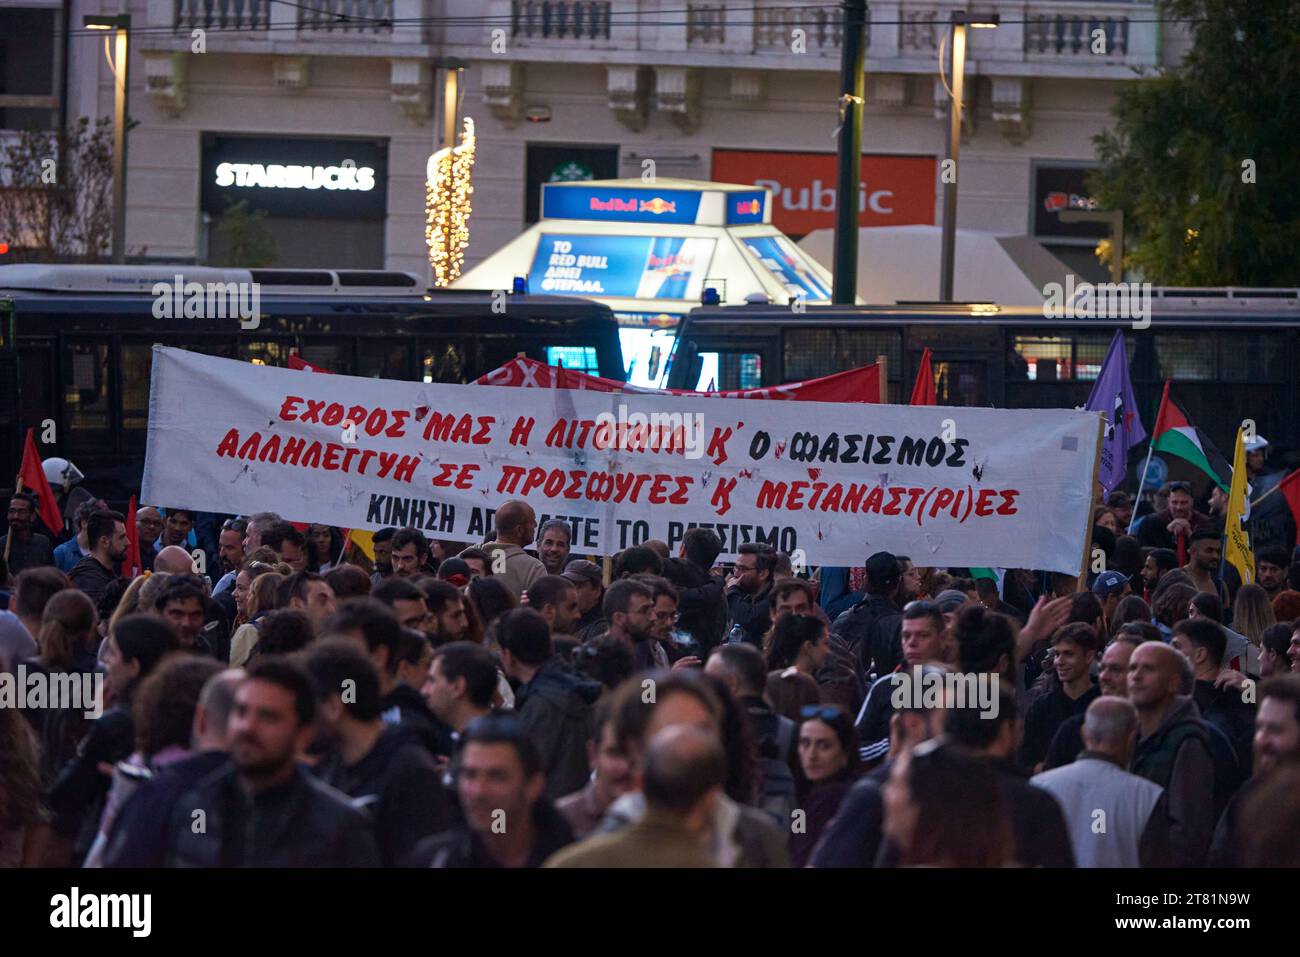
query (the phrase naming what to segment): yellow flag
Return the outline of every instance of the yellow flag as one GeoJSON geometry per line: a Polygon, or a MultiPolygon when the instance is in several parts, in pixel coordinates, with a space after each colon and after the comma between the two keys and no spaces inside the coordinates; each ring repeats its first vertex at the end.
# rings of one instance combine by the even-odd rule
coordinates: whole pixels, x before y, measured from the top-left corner
{"type": "Polygon", "coordinates": [[[374,560],[374,547],[373,542],[374,532],[360,529],[352,529],[349,536],[350,542],[357,545],[358,547],[369,559],[374,560]]]}
{"type": "Polygon", "coordinates": [[[1223,560],[1237,569],[1243,584],[1254,582],[1255,561],[1250,542],[1247,523],[1250,517],[1250,491],[1247,474],[1244,429],[1239,429],[1234,454],[1232,479],[1227,506],[1225,529],[1225,542],[1223,560]]]}

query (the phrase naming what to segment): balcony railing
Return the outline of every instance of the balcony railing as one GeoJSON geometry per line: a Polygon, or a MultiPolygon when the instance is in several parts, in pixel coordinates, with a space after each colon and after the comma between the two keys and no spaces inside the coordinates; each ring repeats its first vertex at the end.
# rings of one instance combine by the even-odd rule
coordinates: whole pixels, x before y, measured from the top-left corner
{"type": "Polygon", "coordinates": [[[174,28],[181,32],[197,29],[240,30],[268,30],[270,23],[270,0],[174,0],[174,28]]]}
{"type": "Polygon", "coordinates": [[[393,29],[393,0],[311,0],[297,8],[297,21],[299,30],[352,33],[389,34],[393,29]]]}
{"type": "Polygon", "coordinates": [[[1024,52],[1029,55],[1084,56],[1095,56],[1094,47],[1096,40],[1101,39],[1101,54],[1108,58],[1125,58],[1128,49],[1129,21],[1127,17],[1112,16],[1106,17],[1060,13],[1056,14],[1029,14],[1024,25],[1024,52]]]}
{"type": "Polygon", "coordinates": [[[689,5],[687,16],[687,39],[691,46],[726,43],[726,6],[722,3],[693,3],[689,5]]]}
{"type": "Polygon", "coordinates": [[[511,5],[512,35],[516,38],[543,39],[608,40],[610,36],[610,16],[612,3],[607,0],[514,0],[511,5]]]}
{"type": "Polygon", "coordinates": [[[824,6],[814,7],[792,5],[760,6],[760,0],[753,12],[754,50],[766,53],[793,52],[796,38],[795,30],[801,30],[806,52],[837,52],[842,44],[843,34],[843,15],[841,9],[824,6]]]}

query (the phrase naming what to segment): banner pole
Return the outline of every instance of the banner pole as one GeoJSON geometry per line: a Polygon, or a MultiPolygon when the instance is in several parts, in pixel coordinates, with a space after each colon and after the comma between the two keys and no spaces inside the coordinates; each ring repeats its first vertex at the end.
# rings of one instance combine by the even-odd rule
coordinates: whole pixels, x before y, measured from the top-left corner
{"type": "Polygon", "coordinates": [[[879,369],[878,384],[879,382],[879,400],[880,404],[888,404],[888,356],[883,354],[876,357],[876,363],[879,369]]]}
{"type": "Polygon", "coordinates": [[[613,566],[611,556],[605,555],[602,560],[602,575],[606,588],[611,583],[613,566]]]}
{"type": "Polygon", "coordinates": [[[1136,495],[1128,529],[1127,534],[1131,535],[1137,520],[1137,506],[1140,501],[1143,490],[1145,486],[1145,477],[1148,471],[1153,452],[1154,438],[1149,444],[1148,455],[1146,458],[1140,477],[1138,490],[1136,495]]]}
{"type": "Polygon", "coordinates": [[[1082,591],[1086,590],[1092,542],[1091,533],[1095,511],[1094,503],[1099,476],[1100,456],[1104,433],[1104,419],[1100,413],[1096,413],[1098,418],[1094,458],[1094,466],[1088,490],[1088,509],[1086,513],[1081,568],[1078,579],[1077,590],[1082,591]]]}

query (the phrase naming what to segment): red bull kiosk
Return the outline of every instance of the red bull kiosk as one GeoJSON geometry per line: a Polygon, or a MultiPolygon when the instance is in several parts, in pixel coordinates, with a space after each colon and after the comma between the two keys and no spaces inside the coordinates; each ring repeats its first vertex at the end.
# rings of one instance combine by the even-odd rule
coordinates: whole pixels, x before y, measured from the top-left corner
{"type": "Polygon", "coordinates": [[[660,178],[651,183],[638,179],[554,183],[542,186],[541,221],[460,277],[453,286],[480,289],[510,289],[517,276],[526,276],[530,292],[585,296],[608,304],[619,318],[622,349],[629,383],[646,387],[663,387],[677,324],[709,288],[715,289],[722,304],[742,304],[755,293],[781,305],[800,298],[811,304],[831,301],[832,275],[771,224],[771,192],[754,186],[660,178]]]}

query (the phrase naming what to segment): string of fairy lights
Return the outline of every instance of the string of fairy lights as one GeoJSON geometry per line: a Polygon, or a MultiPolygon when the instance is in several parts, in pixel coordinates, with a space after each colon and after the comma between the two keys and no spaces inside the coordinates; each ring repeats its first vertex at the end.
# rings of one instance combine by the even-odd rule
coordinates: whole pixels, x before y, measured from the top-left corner
{"type": "Polygon", "coordinates": [[[434,153],[429,159],[426,172],[426,218],[425,237],[435,286],[441,288],[450,285],[460,274],[464,261],[464,251],[469,245],[468,221],[472,211],[472,169],[475,157],[475,130],[473,120],[465,116],[459,144],[447,146],[434,153]]]}

